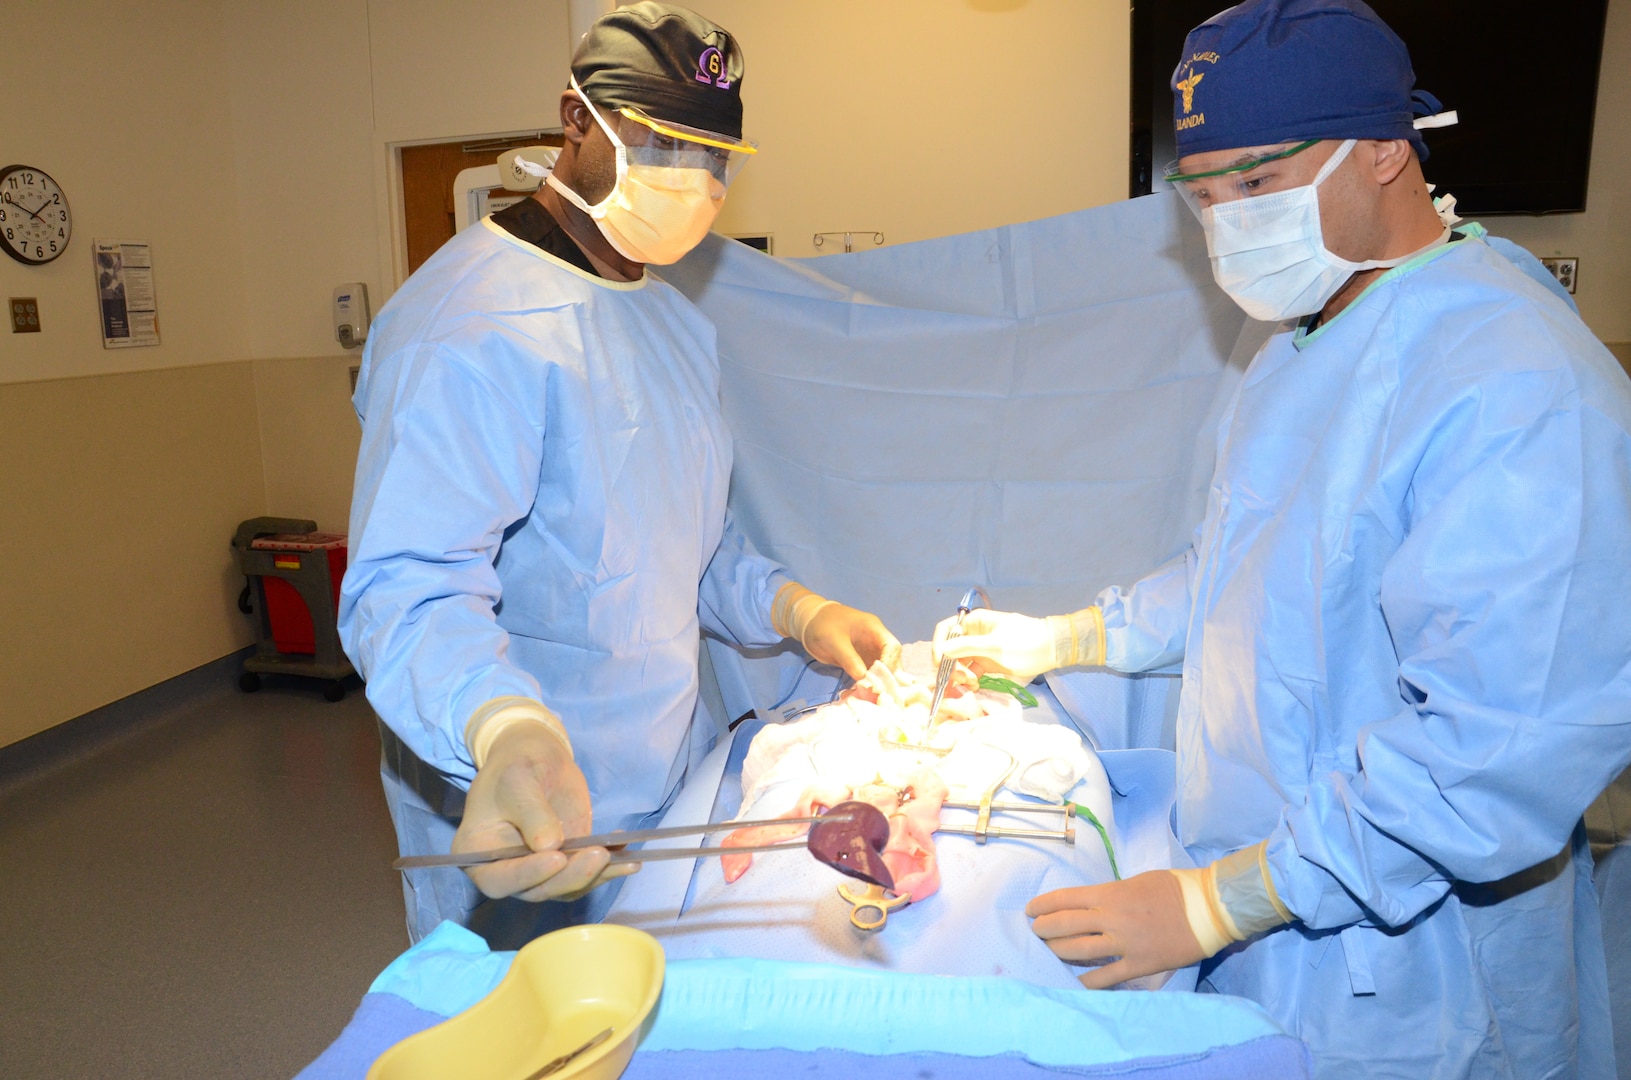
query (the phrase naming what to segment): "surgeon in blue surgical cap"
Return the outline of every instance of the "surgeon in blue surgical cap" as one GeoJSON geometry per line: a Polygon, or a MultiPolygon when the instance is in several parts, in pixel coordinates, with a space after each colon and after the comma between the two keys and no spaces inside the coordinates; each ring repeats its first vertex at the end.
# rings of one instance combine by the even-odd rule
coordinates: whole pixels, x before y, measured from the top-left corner
{"type": "Polygon", "coordinates": [[[1631,384],[1530,257],[1437,209],[1423,177],[1424,131],[1447,119],[1415,83],[1406,46],[1359,0],[1247,0],[1192,31],[1172,80],[1178,159],[1169,176],[1204,228],[1217,283],[1252,317],[1281,324],[1252,362],[1220,426],[1206,514],[1186,553],[1131,586],[1106,588],[1092,607],[1046,619],[973,611],[959,640],[938,629],[940,652],[1023,677],[1084,663],[1135,673],[1182,662],[1182,696],[1177,726],[1178,832],[1199,867],[1039,895],[1028,906],[1035,931],[1094,988],[1201,961],[1202,988],[1253,998],[1312,1048],[1319,1077],[1614,1077],[1600,925],[1581,813],[1631,758],[1631,384]]]}
{"type": "Polygon", "coordinates": [[[742,52],[728,32],[686,9],[644,1],[603,16],[580,41],[559,107],[566,145],[540,193],[463,231],[429,259],[381,311],[365,354],[354,402],[363,425],[340,619],[342,638],[382,722],[384,788],[404,855],[529,845],[534,853],[463,872],[445,868],[411,871],[404,882],[410,934],[417,940],[446,918],[476,928],[502,948],[559,925],[601,917],[616,888],[594,888],[628,868],[609,867],[606,849],[556,850],[568,836],[641,825],[659,813],[711,742],[711,726],[697,718],[699,629],[742,646],[774,646],[788,637],[854,676],[897,642],[875,617],[810,593],[757,553],[725,513],[733,447],[721,415],[714,328],[689,302],[644,269],[674,262],[705,237],[736,170],[755,150],[742,136],[742,52]]]}

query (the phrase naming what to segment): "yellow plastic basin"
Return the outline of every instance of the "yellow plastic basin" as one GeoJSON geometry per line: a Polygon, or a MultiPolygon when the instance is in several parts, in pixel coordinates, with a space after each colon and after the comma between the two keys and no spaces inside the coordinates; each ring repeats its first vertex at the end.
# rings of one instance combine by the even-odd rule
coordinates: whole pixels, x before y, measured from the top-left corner
{"type": "Polygon", "coordinates": [[[609,1027],[613,1036],[551,1076],[551,1080],[615,1080],[627,1066],[638,1043],[641,1026],[657,1002],[663,983],[665,960],[660,944],[647,933],[617,925],[591,925],[555,931],[522,947],[506,977],[486,997],[461,1014],[398,1043],[379,1058],[367,1074],[369,1080],[522,1080],[555,1058],[575,1050],[609,1027]]]}

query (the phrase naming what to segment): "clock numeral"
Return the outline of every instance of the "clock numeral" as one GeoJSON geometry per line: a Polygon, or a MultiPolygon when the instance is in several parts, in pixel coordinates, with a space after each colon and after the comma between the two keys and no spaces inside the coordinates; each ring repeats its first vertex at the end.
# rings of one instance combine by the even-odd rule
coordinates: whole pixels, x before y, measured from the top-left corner
{"type": "Polygon", "coordinates": [[[54,205],[61,205],[61,197],[59,192],[52,195],[51,204],[54,205]]]}
{"type": "MultiPolygon", "coordinates": [[[[59,219],[63,221],[67,221],[68,217],[66,209],[62,209],[64,210],[59,210],[59,219]]],[[[4,220],[1,217],[0,220],[4,220]]]]}
{"type": "Polygon", "coordinates": [[[49,245],[50,251],[54,253],[58,250],[58,245],[56,241],[52,240],[49,245]]]}
{"type": "MultiPolygon", "coordinates": [[[[65,238],[65,233],[63,229],[59,228],[57,234],[59,238],[65,238]]],[[[54,244],[53,247],[54,250],[54,244]]]]}
{"type": "Polygon", "coordinates": [[[15,239],[14,233],[12,228],[8,227],[5,229],[7,240],[15,239]]]}
{"type": "Polygon", "coordinates": [[[36,244],[35,250],[35,254],[36,258],[44,258],[44,252],[43,248],[36,244]]]}
{"type": "Polygon", "coordinates": [[[0,222],[3,222],[7,220],[7,213],[2,206],[0,208],[0,222]]]}

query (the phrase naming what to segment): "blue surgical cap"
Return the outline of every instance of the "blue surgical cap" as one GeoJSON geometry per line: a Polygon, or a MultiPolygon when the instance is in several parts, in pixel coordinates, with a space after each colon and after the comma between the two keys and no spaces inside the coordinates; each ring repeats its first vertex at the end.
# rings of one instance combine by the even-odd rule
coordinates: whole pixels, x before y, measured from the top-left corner
{"type": "Polygon", "coordinates": [[[1409,139],[1423,161],[1428,157],[1427,145],[1413,125],[1415,118],[1441,111],[1433,96],[1417,91],[1409,53],[1403,41],[1361,0],[1249,0],[1221,12],[1191,31],[1172,79],[1176,144],[1179,156],[1312,139],[1409,139]]]}

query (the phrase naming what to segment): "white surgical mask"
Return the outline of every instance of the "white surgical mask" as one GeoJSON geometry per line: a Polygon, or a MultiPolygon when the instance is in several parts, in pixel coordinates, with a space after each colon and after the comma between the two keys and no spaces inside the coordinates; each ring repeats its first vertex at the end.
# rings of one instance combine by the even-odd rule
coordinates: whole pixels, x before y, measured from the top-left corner
{"type": "Polygon", "coordinates": [[[1349,139],[1327,161],[1311,184],[1280,192],[1217,203],[1206,208],[1201,217],[1216,282],[1254,320],[1277,322],[1309,315],[1321,310],[1355,272],[1397,266],[1448,241],[1451,231],[1447,224],[1440,237],[1420,251],[1395,259],[1353,262],[1334,255],[1324,245],[1317,187],[1347,158],[1358,141],[1349,139]]]}
{"type": "Polygon", "coordinates": [[[544,181],[592,218],[610,245],[630,261],[655,265],[672,265],[701,242],[710,229],[725,198],[725,186],[706,168],[630,164],[627,147],[580,89],[579,95],[615,147],[617,180],[606,197],[592,206],[550,173],[544,181]]]}

